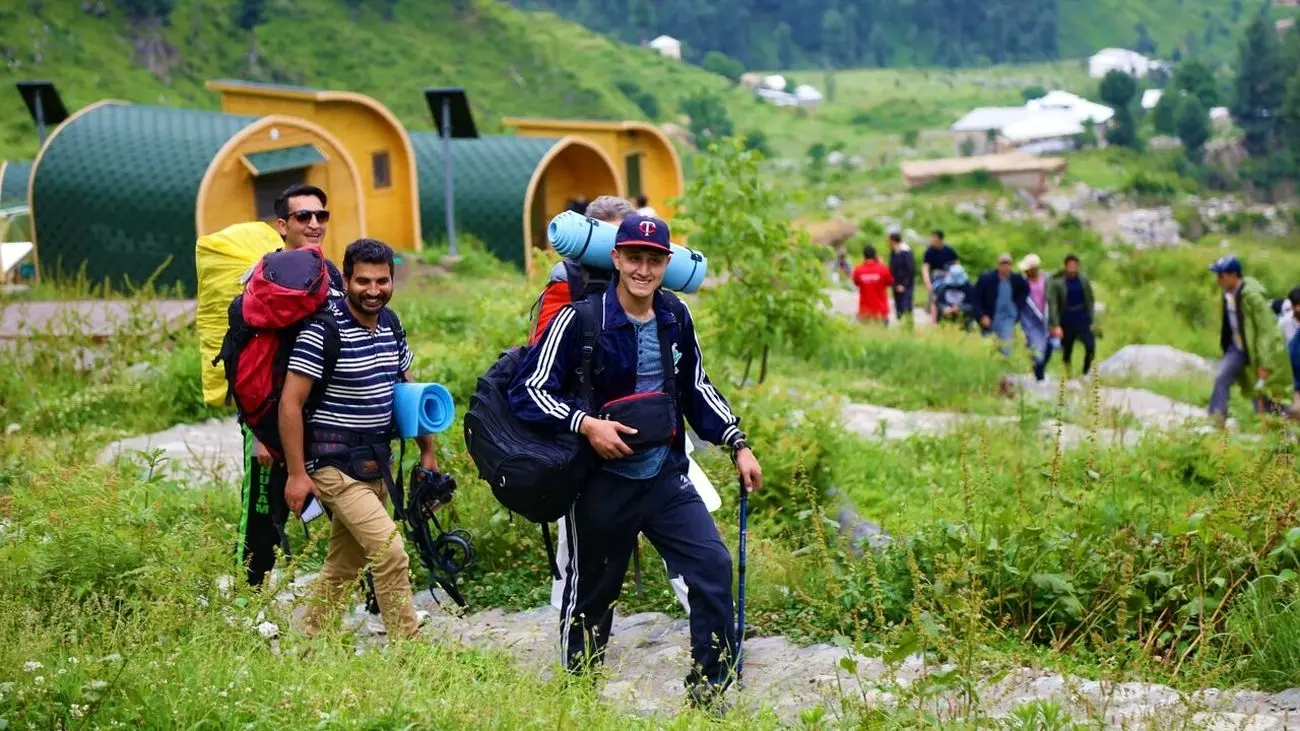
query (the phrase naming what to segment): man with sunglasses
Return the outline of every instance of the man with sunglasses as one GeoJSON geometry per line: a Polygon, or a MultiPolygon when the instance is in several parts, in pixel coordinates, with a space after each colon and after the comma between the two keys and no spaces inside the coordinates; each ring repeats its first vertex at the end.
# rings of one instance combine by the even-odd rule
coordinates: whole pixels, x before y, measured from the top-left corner
{"type": "MultiPolygon", "coordinates": [[[[244,449],[244,479],[241,492],[240,540],[237,552],[239,562],[246,567],[246,579],[251,586],[260,586],[275,563],[275,547],[279,544],[287,553],[288,542],[284,527],[289,515],[283,499],[288,470],[283,462],[275,462],[267,448],[255,439],[246,427],[243,431],[244,449]]],[[[277,197],[274,207],[276,215],[274,226],[284,241],[284,249],[294,250],[307,246],[323,246],[330,215],[327,209],[327,195],[319,187],[303,184],[296,184],[286,189],[277,197]]],[[[327,259],[331,300],[344,295],[343,277],[334,263],[327,259]]]]}

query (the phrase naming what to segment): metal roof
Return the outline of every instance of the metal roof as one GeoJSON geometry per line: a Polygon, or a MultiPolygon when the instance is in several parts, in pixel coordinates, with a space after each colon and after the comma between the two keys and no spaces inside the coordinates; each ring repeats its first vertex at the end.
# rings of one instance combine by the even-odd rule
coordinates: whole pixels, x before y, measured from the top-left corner
{"type": "Polygon", "coordinates": [[[308,167],[326,161],[326,157],[312,143],[247,154],[241,157],[252,174],[258,176],[308,167]]]}
{"type": "Polygon", "coordinates": [[[43,276],[75,274],[83,264],[91,281],[109,280],[117,287],[128,281],[139,284],[157,272],[158,285],[181,284],[193,292],[196,278],[193,256],[197,192],[205,172],[221,147],[234,135],[259,118],[205,111],[105,102],[79,110],[54,132],[38,157],[31,195],[35,233],[43,276]]]}
{"type": "Polygon", "coordinates": [[[972,110],[951,126],[951,130],[957,132],[966,132],[998,130],[1007,125],[1025,118],[1031,113],[1026,107],[981,107],[972,110]]]}
{"type": "Polygon", "coordinates": [[[0,161],[0,209],[27,204],[27,192],[32,163],[28,161],[0,161]]]}

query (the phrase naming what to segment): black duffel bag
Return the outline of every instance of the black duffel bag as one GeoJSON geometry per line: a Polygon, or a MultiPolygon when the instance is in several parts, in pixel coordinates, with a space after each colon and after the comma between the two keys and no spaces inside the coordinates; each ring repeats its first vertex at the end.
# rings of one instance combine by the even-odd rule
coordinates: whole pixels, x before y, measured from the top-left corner
{"type": "MultiPolygon", "coordinates": [[[[504,353],[480,378],[463,420],[465,442],[471,459],[501,505],[535,523],[546,524],[566,515],[594,467],[596,456],[584,438],[574,433],[541,431],[517,418],[509,403],[508,390],[524,359],[527,348],[518,347],[504,353]]],[[[595,323],[589,301],[573,302],[582,330],[582,356],[578,374],[579,395],[588,406],[592,401],[591,371],[596,338],[595,323]]]]}

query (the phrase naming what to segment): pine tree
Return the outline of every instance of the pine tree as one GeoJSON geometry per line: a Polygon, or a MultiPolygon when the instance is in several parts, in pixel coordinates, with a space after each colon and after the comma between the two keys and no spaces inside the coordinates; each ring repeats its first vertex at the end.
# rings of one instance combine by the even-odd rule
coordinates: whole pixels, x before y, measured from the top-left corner
{"type": "Polygon", "coordinates": [[[1132,110],[1132,104],[1137,92],[1137,82],[1128,74],[1115,69],[1106,74],[1101,83],[1099,92],[1103,102],[1113,108],[1115,112],[1111,128],[1107,134],[1107,140],[1113,145],[1136,148],[1139,143],[1135,121],[1132,110]]]}
{"type": "Polygon", "coordinates": [[[247,31],[252,30],[265,21],[266,5],[266,0],[239,0],[236,6],[235,21],[236,26],[247,31]]]}
{"type": "Polygon", "coordinates": [[[1185,153],[1190,160],[1199,164],[1203,159],[1205,143],[1211,138],[1211,128],[1207,109],[1195,95],[1189,95],[1178,104],[1177,121],[1177,134],[1183,144],[1185,153]]]}
{"type": "Polygon", "coordinates": [[[1272,148],[1275,119],[1283,100],[1285,79],[1275,31],[1266,13],[1261,12],[1250,24],[1240,45],[1235,88],[1236,93],[1231,109],[1234,120],[1244,133],[1243,144],[1251,156],[1266,156],[1272,148]]]}

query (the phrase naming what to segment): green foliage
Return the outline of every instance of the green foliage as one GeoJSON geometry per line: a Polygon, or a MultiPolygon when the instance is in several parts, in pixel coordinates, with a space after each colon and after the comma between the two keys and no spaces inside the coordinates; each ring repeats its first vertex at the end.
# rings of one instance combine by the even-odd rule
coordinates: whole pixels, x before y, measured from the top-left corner
{"type": "Polygon", "coordinates": [[[904,132],[901,137],[901,140],[904,146],[911,148],[915,148],[919,142],[920,136],[920,130],[912,129],[904,132]]]}
{"type": "Polygon", "coordinates": [[[116,0],[131,20],[139,22],[151,20],[160,20],[164,23],[168,21],[175,6],[175,0],[116,0]]]}
{"type": "Polygon", "coordinates": [[[1182,91],[1195,96],[1206,109],[1213,108],[1221,103],[1222,95],[1217,81],[1211,68],[1203,62],[1197,59],[1190,59],[1179,64],[1174,73],[1171,84],[1174,90],[1182,91]]]}
{"type": "Polygon", "coordinates": [[[615,83],[620,92],[633,101],[646,117],[651,120],[659,120],[660,110],[658,99],[653,94],[639,86],[635,81],[627,80],[621,80],[615,83]]]}
{"type": "Polygon", "coordinates": [[[1116,110],[1111,126],[1107,133],[1107,140],[1114,145],[1136,149],[1140,142],[1132,109],[1134,99],[1138,88],[1135,80],[1129,74],[1113,69],[1107,73],[1101,82],[1099,91],[1102,101],[1116,110]]]}
{"type": "Polygon", "coordinates": [[[692,238],[718,265],[719,273],[725,275],[725,283],[708,293],[715,312],[724,313],[728,321],[725,329],[717,334],[715,342],[727,354],[749,358],[765,357],[769,351],[811,349],[823,336],[826,318],[822,310],[827,300],[821,290],[825,283],[816,249],[803,233],[795,234],[786,213],[787,197],[761,179],[758,156],[733,139],[711,147],[708,155],[697,161],[696,177],[689,183],[685,201],[685,224],[692,238]]]}
{"type": "Polygon", "coordinates": [[[1180,97],[1177,91],[1172,88],[1164,92],[1152,111],[1152,121],[1154,130],[1157,134],[1173,136],[1177,134],[1177,125],[1180,97]]]}
{"type": "Polygon", "coordinates": [[[1279,112],[1279,121],[1282,126],[1286,148],[1295,159],[1300,159],[1300,73],[1290,77],[1287,83],[1283,104],[1279,112]]]}
{"type": "Polygon", "coordinates": [[[266,17],[266,0],[238,0],[234,7],[235,14],[234,19],[235,25],[242,29],[251,31],[263,22],[266,17]]]}
{"type": "Polygon", "coordinates": [[[752,130],[743,136],[743,143],[746,150],[751,150],[759,153],[765,158],[772,156],[772,151],[768,143],[766,134],[761,130],[752,130]]]}
{"type": "Polygon", "coordinates": [[[1128,177],[1119,189],[1123,192],[1130,193],[1145,203],[1166,202],[1185,190],[1187,184],[1174,173],[1150,172],[1143,170],[1137,170],[1128,177]]]}
{"type": "Polygon", "coordinates": [[[702,93],[683,99],[680,110],[690,118],[689,128],[698,148],[706,149],[715,141],[732,136],[733,125],[726,108],[716,95],[702,93]]]}
{"type": "Polygon", "coordinates": [[[1177,132],[1188,158],[1195,163],[1200,163],[1204,157],[1204,148],[1210,137],[1212,131],[1207,109],[1195,95],[1189,95],[1179,106],[1177,118],[1177,132]]]}
{"type": "Polygon", "coordinates": [[[1026,102],[1042,98],[1047,95],[1047,91],[1043,86],[1035,84],[1024,88],[1021,92],[1021,97],[1026,102]]]}
{"type": "Polygon", "coordinates": [[[1252,21],[1240,43],[1237,64],[1236,92],[1231,107],[1233,118],[1244,133],[1243,144],[1250,155],[1260,157],[1268,155],[1273,148],[1273,135],[1276,115],[1283,102],[1286,79],[1280,57],[1277,35],[1267,14],[1260,12],[1252,21]]]}
{"type": "Polygon", "coordinates": [[[718,51],[708,51],[700,65],[705,70],[722,76],[734,82],[738,82],[745,71],[744,64],[718,51]]]}

